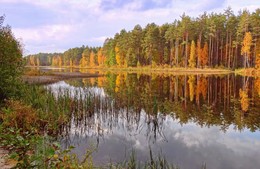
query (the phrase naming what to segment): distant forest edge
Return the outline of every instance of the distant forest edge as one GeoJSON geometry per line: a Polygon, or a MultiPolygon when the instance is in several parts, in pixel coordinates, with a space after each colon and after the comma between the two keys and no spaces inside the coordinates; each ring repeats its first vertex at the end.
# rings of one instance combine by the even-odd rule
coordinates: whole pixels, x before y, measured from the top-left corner
{"type": "Polygon", "coordinates": [[[127,31],[124,29],[115,34],[114,38],[110,38],[106,39],[102,47],[90,47],[86,46],[71,48],[63,53],[42,53],[26,56],[27,66],[61,66],[88,68],[93,67],[133,67],[148,66],[155,67],[159,66],[166,67],[204,68],[204,67],[213,68],[219,67],[228,69],[245,68],[260,68],[260,8],[251,13],[245,9],[239,12],[236,16],[231,8],[227,8],[223,13],[213,13],[209,14],[205,13],[196,18],[193,18],[184,14],[180,18],[180,20],[176,20],[172,23],[167,23],[159,26],[154,23],[148,24],[143,29],[140,25],[136,25],[133,30],[127,31]]]}

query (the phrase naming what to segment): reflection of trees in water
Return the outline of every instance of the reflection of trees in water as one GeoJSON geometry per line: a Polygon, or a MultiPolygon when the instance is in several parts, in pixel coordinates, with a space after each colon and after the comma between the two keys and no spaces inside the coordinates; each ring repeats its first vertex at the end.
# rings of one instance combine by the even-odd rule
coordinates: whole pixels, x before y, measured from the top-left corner
{"type": "Polygon", "coordinates": [[[67,83],[77,86],[99,86],[104,88],[107,95],[105,97],[97,95],[89,99],[88,107],[81,106],[82,101],[78,101],[78,107],[73,110],[71,123],[67,125],[64,129],[69,130],[77,129],[79,134],[93,135],[103,137],[105,133],[112,133],[114,128],[126,130],[131,134],[139,133],[146,128],[147,138],[154,141],[159,136],[163,138],[163,123],[167,114],[174,119],[178,120],[181,125],[191,121],[201,126],[210,126],[214,125],[221,126],[222,131],[226,131],[232,124],[236,129],[241,130],[248,128],[253,131],[259,130],[260,120],[259,111],[260,113],[259,78],[255,79],[247,77],[246,81],[248,102],[248,107],[246,111],[241,106],[241,95],[239,89],[243,90],[245,85],[243,77],[235,77],[234,75],[218,76],[189,75],[183,76],[169,76],[159,75],[155,76],[131,74],[108,74],[104,77],[71,81],[67,83]]]}

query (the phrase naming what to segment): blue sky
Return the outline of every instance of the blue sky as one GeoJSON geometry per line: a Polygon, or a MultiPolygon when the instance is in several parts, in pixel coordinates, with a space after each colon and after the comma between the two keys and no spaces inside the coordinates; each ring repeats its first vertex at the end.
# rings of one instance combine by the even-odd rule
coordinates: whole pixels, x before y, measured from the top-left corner
{"type": "Polygon", "coordinates": [[[143,27],[148,23],[154,22],[159,25],[166,23],[170,23],[179,18],[184,12],[189,15],[195,17],[201,14],[205,11],[210,12],[221,12],[229,6],[236,12],[241,9],[247,8],[248,10],[253,11],[257,8],[260,8],[260,0],[0,0],[0,15],[6,15],[5,23],[10,25],[16,37],[21,40],[25,48],[24,55],[42,52],[62,52],[69,48],[85,45],[94,46],[101,46],[107,37],[112,37],[122,29],[131,30],[137,23],[143,27]]]}

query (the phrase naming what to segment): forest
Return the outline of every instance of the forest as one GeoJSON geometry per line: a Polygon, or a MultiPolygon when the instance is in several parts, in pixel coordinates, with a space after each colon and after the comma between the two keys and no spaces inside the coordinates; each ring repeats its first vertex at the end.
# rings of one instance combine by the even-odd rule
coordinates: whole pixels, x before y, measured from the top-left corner
{"type": "Polygon", "coordinates": [[[205,68],[203,67],[214,68],[226,68],[230,69],[254,67],[259,69],[260,65],[260,8],[251,13],[247,10],[239,11],[236,16],[231,8],[227,8],[223,13],[205,13],[195,18],[188,16],[185,13],[180,16],[180,20],[176,20],[172,23],[167,23],[159,26],[154,23],[147,24],[143,29],[140,25],[136,25],[130,32],[123,29],[112,38],[107,38],[102,47],[92,47],[86,46],[71,48],[63,53],[43,53],[32,55],[28,55],[26,58],[28,66],[65,66],[86,68],[91,67],[130,67],[149,66],[154,67],[158,66],[165,67],[205,68]]]}

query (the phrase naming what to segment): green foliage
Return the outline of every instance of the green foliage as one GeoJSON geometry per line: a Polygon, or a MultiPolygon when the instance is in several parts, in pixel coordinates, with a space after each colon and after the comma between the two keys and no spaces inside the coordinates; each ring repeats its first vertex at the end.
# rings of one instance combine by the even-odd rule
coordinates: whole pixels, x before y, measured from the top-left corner
{"type": "Polygon", "coordinates": [[[94,168],[91,156],[92,151],[88,150],[85,157],[85,161],[83,163],[79,163],[76,155],[71,153],[71,150],[75,147],[69,147],[68,149],[62,150],[59,144],[55,142],[52,138],[45,135],[43,136],[36,133],[32,131],[23,131],[19,129],[15,128],[3,128],[3,126],[0,126],[0,130],[2,134],[0,136],[0,146],[6,148],[10,153],[9,157],[15,161],[15,168],[41,168],[45,169],[52,168],[94,168]]]}
{"type": "Polygon", "coordinates": [[[15,128],[5,128],[2,126],[0,126],[0,130],[2,134],[0,136],[0,146],[10,151],[10,158],[11,158],[17,161],[15,168],[31,168],[35,167],[35,166],[32,154],[34,149],[34,147],[37,143],[38,139],[38,135],[34,133],[29,131],[25,131],[25,132],[19,129],[15,128]]]}
{"type": "Polygon", "coordinates": [[[4,18],[5,17],[0,17],[0,78],[1,76],[0,85],[0,102],[7,98],[14,97],[18,94],[20,88],[19,87],[20,83],[19,78],[23,70],[23,66],[22,51],[20,43],[15,38],[11,30],[10,26],[2,26],[4,18]]]}

